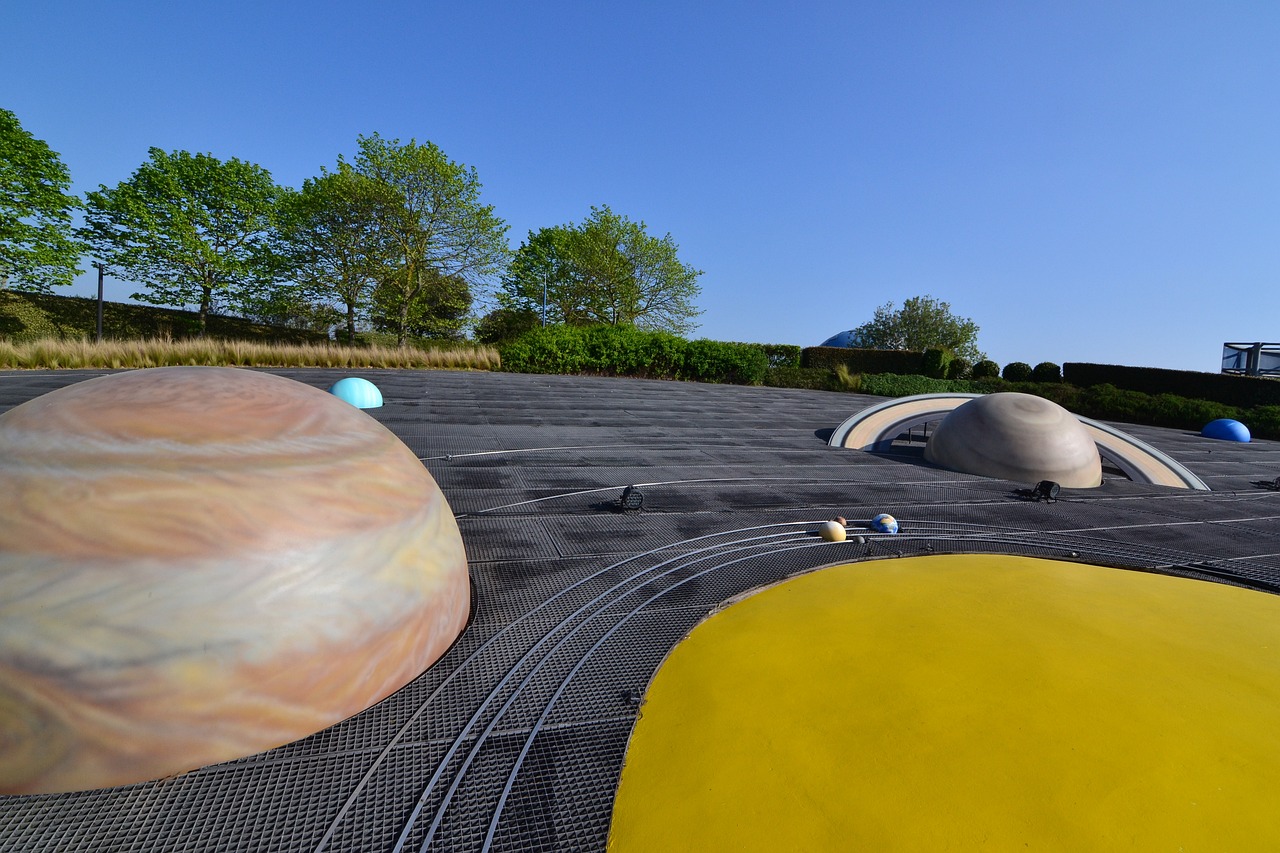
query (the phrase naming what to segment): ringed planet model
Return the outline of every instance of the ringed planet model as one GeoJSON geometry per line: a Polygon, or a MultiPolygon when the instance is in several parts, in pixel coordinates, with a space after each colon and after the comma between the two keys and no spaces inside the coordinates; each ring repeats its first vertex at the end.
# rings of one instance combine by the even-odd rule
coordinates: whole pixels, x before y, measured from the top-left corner
{"type": "Polygon", "coordinates": [[[925,459],[946,469],[993,478],[1025,482],[1054,481],[1064,486],[1087,487],[1100,485],[1102,455],[1133,481],[1208,492],[1209,486],[1191,470],[1156,448],[1111,425],[1072,414],[1048,400],[1020,393],[1004,392],[992,394],[924,394],[892,399],[869,407],[847,418],[831,433],[828,446],[875,452],[891,452],[898,436],[925,424],[938,423],[925,448],[925,459]],[[1083,439],[1077,425],[1085,430],[1083,439]]]}
{"type": "Polygon", "coordinates": [[[1101,460],[1096,445],[1078,419],[1064,408],[1044,398],[1021,393],[995,393],[970,400],[951,411],[931,435],[925,449],[925,459],[950,470],[1017,481],[1052,480],[1065,487],[1090,488],[1101,484],[1101,460]]]}

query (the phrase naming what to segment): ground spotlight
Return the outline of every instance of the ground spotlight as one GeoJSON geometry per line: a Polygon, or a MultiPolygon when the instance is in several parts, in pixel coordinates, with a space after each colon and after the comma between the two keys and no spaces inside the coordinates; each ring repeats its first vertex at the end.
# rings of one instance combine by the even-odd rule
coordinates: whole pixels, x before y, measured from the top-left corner
{"type": "Polygon", "coordinates": [[[618,502],[619,509],[622,511],[639,511],[643,506],[644,497],[637,487],[633,486],[627,486],[623,491],[618,502]]]}
{"type": "Polygon", "coordinates": [[[1058,482],[1043,480],[1036,484],[1031,493],[1031,497],[1036,501],[1044,500],[1048,502],[1056,502],[1060,489],[1058,482]]]}

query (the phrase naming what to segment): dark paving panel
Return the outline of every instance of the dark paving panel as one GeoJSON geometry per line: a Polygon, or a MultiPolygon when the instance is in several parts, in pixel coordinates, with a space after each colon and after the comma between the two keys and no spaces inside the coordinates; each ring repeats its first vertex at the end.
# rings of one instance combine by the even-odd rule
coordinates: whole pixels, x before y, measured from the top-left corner
{"type": "MultiPolygon", "coordinates": [[[[321,389],[345,375],[362,375],[380,385],[386,405],[368,413],[401,437],[438,481],[458,518],[472,570],[475,606],[470,626],[438,664],[379,705],[322,732],[272,751],[166,780],[105,791],[0,799],[0,850],[367,850],[418,849],[430,834],[434,850],[481,850],[489,834],[495,850],[602,850],[614,792],[635,715],[634,701],[674,643],[723,602],[752,589],[827,565],[943,553],[1012,553],[1168,572],[1206,580],[1280,591],[1280,494],[1258,484],[1280,477],[1280,443],[1218,443],[1183,431],[1120,425],[1203,476],[1216,491],[1197,493],[1111,479],[1096,490],[1065,490],[1057,503],[1034,503],[1014,493],[1028,485],[947,472],[924,463],[917,443],[877,455],[827,448],[826,437],[844,418],[880,399],[859,395],[593,377],[552,377],[478,372],[273,370],[321,389]],[[840,513],[855,527],[886,510],[901,520],[902,534],[825,544],[811,534],[815,522],[840,513]],[[644,510],[622,514],[613,506],[624,485],[643,483],[644,510]]],[[[0,411],[103,371],[0,373],[0,411]]]]}

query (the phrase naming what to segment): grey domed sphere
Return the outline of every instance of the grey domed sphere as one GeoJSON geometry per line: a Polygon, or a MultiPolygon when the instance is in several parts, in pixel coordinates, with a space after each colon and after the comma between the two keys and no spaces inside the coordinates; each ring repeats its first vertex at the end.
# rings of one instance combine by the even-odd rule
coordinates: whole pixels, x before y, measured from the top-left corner
{"type": "Polygon", "coordinates": [[[1036,396],[1011,392],[993,394],[973,399],[950,412],[934,431],[925,449],[925,457],[928,461],[954,471],[1025,482],[1049,480],[1071,488],[1095,487],[1101,484],[1101,461],[1095,444],[1085,428],[1073,414],[1055,403],[1036,396]]]}

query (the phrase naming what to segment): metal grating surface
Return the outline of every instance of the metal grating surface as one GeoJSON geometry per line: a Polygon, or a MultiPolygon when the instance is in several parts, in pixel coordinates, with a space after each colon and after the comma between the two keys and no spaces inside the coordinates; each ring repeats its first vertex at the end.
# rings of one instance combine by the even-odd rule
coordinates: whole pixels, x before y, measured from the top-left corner
{"type": "MultiPolygon", "coordinates": [[[[833,563],[877,560],[933,553],[1013,553],[1164,572],[1271,591],[1280,590],[1280,494],[1258,486],[1280,474],[1280,444],[1233,445],[1146,426],[1128,429],[1208,479],[1216,492],[1187,492],[1113,480],[1094,490],[1066,490],[1056,504],[1031,503],[1012,494],[1018,484],[954,474],[925,465],[911,446],[876,455],[827,448],[824,433],[875,398],[818,392],[630,380],[451,372],[368,371],[387,403],[370,413],[403,438],[439,482],[458,517],[472,568],[476,606],[468,629],[439,664],[375,708],[291,745],[167,780],[102,791],[0,799],[0,850],[602,850],[607,839],[610,808],[640,694],[671,647],[724,601],[760,586],[833,563]],[[903,534],[828,545],[808,534],[815,522],[841,513],[856,524],[882,510],[900,518],[903,534]],[[646,482],[644,511],[624,514],[609,508],[624,486],[646,482]]],[[[0,373],[0,412],[39,394],[103,371],[0,373]]],[[[326,389],[340,374],[298,370],[277,372],[326,389]]]]}

